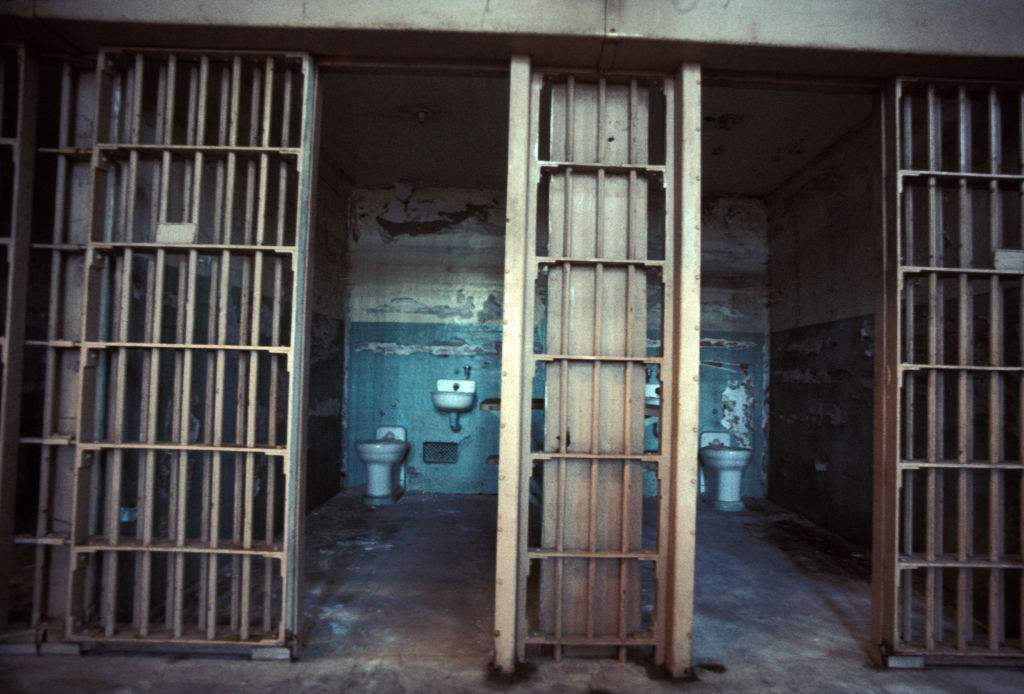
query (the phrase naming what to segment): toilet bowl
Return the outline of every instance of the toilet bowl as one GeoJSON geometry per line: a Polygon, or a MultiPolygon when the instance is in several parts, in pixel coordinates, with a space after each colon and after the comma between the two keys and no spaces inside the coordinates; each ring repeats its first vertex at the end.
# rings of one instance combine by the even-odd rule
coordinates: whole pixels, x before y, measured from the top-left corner
{"type": "Polygon", "coordinates": [[[744,508],[740,495],[740,488],[743,471],[752,458],[752,449],[724,445],[717,441],[698,449],[706,471],[710,472],[708,476],[710,495],[714,508],[727,511],[738,511],[744,508]]]}
{"type": "Polygon", "coordinates": [[[384,426],[377,428],[374,439],[355,442],[356,453],[367,469],[367,485],[363,500],[367,505],[386,505],[394,503],[404,491],[402,462],[409,448],[404,427],[398,426],[384,426]]]}

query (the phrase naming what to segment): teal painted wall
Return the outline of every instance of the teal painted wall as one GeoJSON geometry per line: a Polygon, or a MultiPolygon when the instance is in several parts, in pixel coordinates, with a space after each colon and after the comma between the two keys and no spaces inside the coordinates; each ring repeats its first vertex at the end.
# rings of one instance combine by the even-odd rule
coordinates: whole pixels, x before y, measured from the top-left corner
{"type": "Polygon", "coordinates": [[[481,399],[500,397],[500,326],[421,323],[355,322],[350,325],[348,436],[346,449],[350,463],[346,483],[354,486],[365,483],[365,471],[355,454],[354,440],[373,438],[375,427],[386,424],[398,424],[407,428],[410,449],[406,462],[410,490],[459,493],[497,493],[497,466],[485,464],[486,457],[498,453],[498,412],[479,410],[481,399]],[[477,406],[460,416],[461,432],[452,432],[448,415],[434,409],[430,396],[438,378],[464,378],[462,368],[468,364],[471,368],[471,375],[477,384],[477,406]],[[424,463],[422,456],[423,444],[427,441],[458,443],[458,463],[424,463]]]}
{"type": "Polygon", "coordinates": [[[501,316],[504,251],[504,195],[495,191],[445,188],[420,188],[402,181],[386,189],[354,189],[349,205],[349,261],[346,342],[345,419],[342,472],[345,487],[365,485],[366,471],[355,452],[355,441],[373,438],[378,425],[404,425],[411,448],[405,462],[410,491],[496,494],[498,466],[486,464],[487,457],[498,454],[499,412],[479,410],[481,400],[500,397],[501,316]],[[477,384],[477,403],[471,411],[460,415],[460,432],[451,431],[448,414],[435,410],[430,395],[438,379],[463,378],[466,365],[477,384]],[[454,463],[424,463],[423,442],[458,443],[458,460],[454,463]]]}

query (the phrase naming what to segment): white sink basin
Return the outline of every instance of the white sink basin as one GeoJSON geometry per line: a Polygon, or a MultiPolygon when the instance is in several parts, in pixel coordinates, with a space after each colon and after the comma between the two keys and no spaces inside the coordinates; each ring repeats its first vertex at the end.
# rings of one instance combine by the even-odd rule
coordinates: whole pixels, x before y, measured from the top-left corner
{"type": "Polygon", "coordinates": [[[439,379],[436,384],[436,390],[431,393],[431,398],[436,409],[445,412],[465,412],[470,410],[475,402],[475,381],[463,380],[439,379]]]}

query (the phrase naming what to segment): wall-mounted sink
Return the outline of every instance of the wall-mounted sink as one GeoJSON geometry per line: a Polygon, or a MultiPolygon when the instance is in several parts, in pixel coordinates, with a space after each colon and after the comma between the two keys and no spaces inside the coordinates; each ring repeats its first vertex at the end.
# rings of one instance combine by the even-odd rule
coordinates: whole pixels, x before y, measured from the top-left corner
{"type": "Polygon", "coordinates": [[[471,380],[438,379],[436,383],[436,390],[431,393],[432,401],[436,409],[449,414],[449,426],[454,433],[460,431],[459,414],[471,410],[475,402],[476,382],[471,380]]]}
{"type": "Polygon", "coordinates": [[[440,379],[436,382],[436,390],[430,394],[435,408],[443,412],[467,412],[474,406],[476,395],[476,382],[471,380],[462,380],[440,379]]]}

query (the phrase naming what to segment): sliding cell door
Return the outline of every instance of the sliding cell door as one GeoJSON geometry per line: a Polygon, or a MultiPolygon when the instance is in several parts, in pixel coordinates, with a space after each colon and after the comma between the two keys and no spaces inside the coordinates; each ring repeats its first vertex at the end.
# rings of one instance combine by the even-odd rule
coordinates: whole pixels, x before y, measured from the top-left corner
{"type": "Polygon", "coordinates": [[[659,663],[669,661],[676,670],[688,667],[689,650],[672,640],[687,630],[692,595],[692,541],[696,442],[682,430],[695,431],[696,359],[688,352],[696,338],[698,228],[680,234],[677,222],[699,196],[695,176],[687,179],[684,197],[679,161],[694,154],[696,133],[679,138],[700,108],[696,95],[697,70],[688,66],[678,75],[612,75],[530,68],[525,59],[513,62],[506,286],[505,352],[503,359],[501,478],[497,622],[499,665],[509,668],[512,630],[516,658],[532,652],[566,655],[612,655],[625,658],[629,650],[652,651],[659,663]],[[678,94],[683,88],[693,102],[685,113],[678,94]],[[686,320],[693,335],[680,335],[679,319],[686,320]]]}
{"type": "Polygon", "coordinates": [[[886,102],[888,214],[881,327],[880,395],[877,422],[874,636],[885,663],[904,666],[940,662],[1014,662],[1024,660],[1021,627],[1024,616],[1024,514],[1024,408],[1024,214],[1024,91],[1019,85],[899,79],[886,102]]]}
{"type": "Polygon", "coordinates": [[[35,384],[42,414],[26,424],[21,448],[38,489],[34,528],[14,540],[36,548],[31,624],[73,643],[241,650],[265,657],[293,655],[300,618],[306,278],[314,105],[313,65],[307,55],[108,49],[100,52],[94,74],[71,64],[53,67],[57,114],[49,142],[37,152],[41,174],[54,177],[45,194],[54,210],[47,227],[33,233],[33,267],[49,275],[36,302],[42,315],[29,323],[27,378],[35,384]]]}

